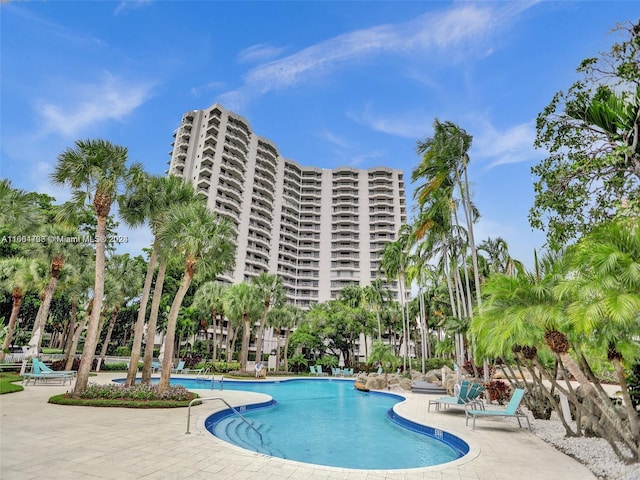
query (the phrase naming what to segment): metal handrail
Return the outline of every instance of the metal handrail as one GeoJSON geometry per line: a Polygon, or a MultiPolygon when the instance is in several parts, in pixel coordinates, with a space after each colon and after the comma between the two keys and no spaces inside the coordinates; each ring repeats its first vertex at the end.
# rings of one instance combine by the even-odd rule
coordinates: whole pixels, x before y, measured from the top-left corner
{"type": "Polygon", "coordinates": [[[220,397],[210,397],[208,398],[200,398],[194,399],[189,403],[188,410],[187,429],[186,434],[190,434],[190,416],[191,407],[194,402],[202,402],[206,400],[219,400],[229,407],[230,410],[252,429],[257,433],[261,441],[261,445],[264,445],[262,434],[239,412],[224,399],[220,397]]]}

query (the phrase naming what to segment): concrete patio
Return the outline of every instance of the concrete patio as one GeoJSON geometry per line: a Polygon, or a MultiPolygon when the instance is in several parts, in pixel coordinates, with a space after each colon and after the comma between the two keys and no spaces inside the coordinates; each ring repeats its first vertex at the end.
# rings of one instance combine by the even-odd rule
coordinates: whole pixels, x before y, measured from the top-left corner
{"type": "MultiPolygon", "coordinates": [[[[140,409],[78,407],[51,405],[46,402],[50,396],[70,390],[69,385],[28,385],[24,391],[0,396],[0,476],[3,480],[106,479],[120,480],[135,479],[298,480],[397,480],[511,480],[516,479],[537,480],[584,480],[596,478],[587,468],[547,444],[525,429],[519,429],[515,420],[500,418],[480,419],[475,431],[465,425],[464,413],[460,408],[442,412],[427,412],[428,395],[406,393],[407,400],[395,406],[396,411],[409,419],[448,431],[463,438],[471,447],[470,453],[457,461],[438,466],[400,470],[354,470],[312,465],[257,454],[226,443],[214,437],[205,430],[204,421],[209,414],[221,408],[218,402],[209,402],[192,409],[191,434],[186,434],[187,410],[183,408],[150,410],[140,409]]],[[[249,392],[197,390],[202,397],[222,396],[234,406],[262,401],[268,396],[249,392]]],[[[124,374],[100,373],[92,382],[109,382],[114,378],[121,378],[124,374]]]]}

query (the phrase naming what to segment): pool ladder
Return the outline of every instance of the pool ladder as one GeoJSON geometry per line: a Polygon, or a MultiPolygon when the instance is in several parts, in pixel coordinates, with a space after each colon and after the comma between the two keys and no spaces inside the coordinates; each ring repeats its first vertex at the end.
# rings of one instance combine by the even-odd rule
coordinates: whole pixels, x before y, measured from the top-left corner
{"type": "Polygon", "coordinates": [[[220,397],[211,397],[207,398],[200,398],[194,399],[189,403],[188,410],[187,429],[186,434],[190,434],[190,418],[191,406],[196,402],[202,402],[210,400],[217,400],[221,401],[237,416],[253,430],[257,433],[259,437],[261,442],[261,446],[264,446],[263,438],[261,433],[238,411],[232,406],[224,399],[220,397]]]}

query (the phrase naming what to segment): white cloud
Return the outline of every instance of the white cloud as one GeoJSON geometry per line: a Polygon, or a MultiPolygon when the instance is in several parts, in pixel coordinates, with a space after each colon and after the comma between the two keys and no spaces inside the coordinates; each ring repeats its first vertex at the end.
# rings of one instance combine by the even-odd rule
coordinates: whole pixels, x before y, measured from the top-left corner
{"type": "Polygon", "coordinates": [[[487,170],[501,165],[539,160],[543,154],[535,149],[533,145],[536,136],[535,121],[528,122],[510,126],[502,130],[497,130],[487,119],[476,119],[473,123],[475,132],[472,149],[475,157],[488,160],[487,170]]]}
{"type": "Polygon", "coordinates": [[[284,58],[261,65],[250,70],[244,77],[244,85],[237,90],[226,94],[245,101],[252,96],[261,95],[273,90],[292,87],[309,79],[326,75],[341,65],[349,65],[355,60],[385,53],[403,54],[413,57],[417,54],[421,55],[421,61],[425,61],[425,55],[432,51],[447,49],[447,57],[452,58],[464,55],[475,54],[478,50],[482,56],[492,50],[482,46],[480,39],[491,34],[498,25],[509,24],[510,18],[529,6],[531,2],[520,2],[517,8],[510,6],[501,9],[495,9],[486,4],[459,4],[444,12],[424,14],[409,22],[376,26],[343,34],[308,47],[284,58]]]}
{"type": "Polygon", "coordinates": [[[121,120],[151,97],[152,84],[146,83],[137,83],[124,81],[106,72],[101,82],[96,84],[66,85],[66,98],[59,100],[41,99],[36,101],[35,108],[44,121],[44,133],[54,133],[69,138],[78,136],[85,130],[94,124],[114,120],[121,120]]]}
{"type": "Polygon", "coordinates": [[[131,10],[137,9],[151,5],[154,2],[151,0],[124,0],[119,3],[114,12],[115,15],[118,15],[124,12],[131,10]]]}
{"type": "Polygon", "coordinates": [[[193,96],[198,97],[205,92],[212,90],[218,89],[223,87],[223,82],[213,81],[215,82],[210,82],[204,85],[192,87],[190,91],[193,96]]]}
{"type": "Polygon", "coordinates": [[[372,129],[372,130],[400,137],[412,139],[422,138],[431,128],[434,116],[427,113],[418,111],[412,112],[408,112],[404,111],[400,114],[380,113],[373,112],[371,105],[366,105],[362,111],[357,113],[352,111],[347,112],[347,117],[359,124],[372,129]]]}
{"type": "Polygon", "coordinates": [[[277,47],[266,44],[258,44],[249,47],[241,51],[238,55],[238,63],[253,63],[271,60],[277,57],[285,51],[285,47],[277,47]]]}

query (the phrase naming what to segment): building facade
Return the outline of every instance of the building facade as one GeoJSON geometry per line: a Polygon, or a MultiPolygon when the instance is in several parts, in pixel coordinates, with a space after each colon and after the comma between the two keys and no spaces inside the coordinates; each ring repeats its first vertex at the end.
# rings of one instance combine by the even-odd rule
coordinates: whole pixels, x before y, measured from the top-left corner
{"type": "MultiPolygon", "coordinates": [[[[306,166],[282,157],[274,143],[255,134],[246,119],[215,104],[207,109],[187,112],[175,133],[168,173],[192,182],[199,193],[206,196],[209,208],[230,220],[235,226],[237,246],[235,269],[219,278],[224,282],[235,283],[249,280],[264,271],[283,277],[288,301],[302,308],[337,297],[341,289],[350,285],[367,285],[378,276],[381,254],[386,244],[396,239],[397,232],[406,221],[405,187],[402,170],[381,167],[366,170],[352,168],[324,169],[306,166]]],[[[397,298],[398,292],[396,281],[387,285],[397,298]]]]}

